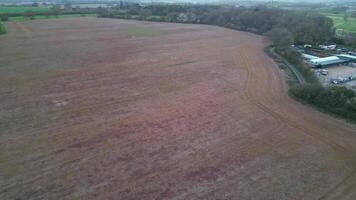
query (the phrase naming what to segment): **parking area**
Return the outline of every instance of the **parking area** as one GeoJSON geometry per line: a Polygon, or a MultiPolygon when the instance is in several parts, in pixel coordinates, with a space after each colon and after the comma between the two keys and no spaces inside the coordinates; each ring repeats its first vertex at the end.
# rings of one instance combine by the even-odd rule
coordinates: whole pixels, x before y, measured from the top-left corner
{"type": "Polygon", "coordinates": [[[356,87],[356,80],[355,82],[356,74],[356,67],[354,67],[350,65],[336,65],[332,66],[326,67],[322,69],[315,70],[317,76],[322,83],[323,85],[336,84],[343,84],[346,86],[352,86],[356,87]]]}

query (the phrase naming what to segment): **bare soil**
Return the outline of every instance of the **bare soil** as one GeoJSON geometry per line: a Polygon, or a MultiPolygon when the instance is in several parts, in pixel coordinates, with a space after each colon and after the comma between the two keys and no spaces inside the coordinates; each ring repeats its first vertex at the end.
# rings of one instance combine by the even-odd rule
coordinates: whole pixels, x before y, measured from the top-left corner
{"type": "Polygon", "coordinates": [[[9,34],[0,38],[0,199],[221,199],[286,200],[317,199],[356,200],[356,126],[318,112],[289,98],[286,91],[285,75],[262,50],[268,44],[261,36],[212,26],[180,24],[156,23],[94,18],[76,18],[72,19],[39,20],[22,22],[10,22],[6,24],[9,34]]]}

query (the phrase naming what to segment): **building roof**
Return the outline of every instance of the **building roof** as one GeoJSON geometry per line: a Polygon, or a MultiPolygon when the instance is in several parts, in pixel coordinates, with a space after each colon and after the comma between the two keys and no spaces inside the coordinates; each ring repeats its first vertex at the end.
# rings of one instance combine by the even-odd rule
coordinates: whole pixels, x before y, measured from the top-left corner
{"type": "Polygon", "coordinates": [[[344,59],[345,60],[352,61],[356,61],[356,56],[345,54],[341,54],[336,56],[339,56],[337,57],[344,59]]]}
{"type": "Polygon", "coordinates": [[[318,57],[308,54],[303,53],[302,56],[307,59],[310,60],[314,59],[318,59],[320,57],[318,57]]]}
{"type": "Polygon", "coordinates": [[[346,62],[352,62],[350,61],[356,62],[356,56],[349,55],[347,54],[343,54],[332,56],[321,58],[311,58],[314,57],[306,54],[303,54],[303,58],[304,57],[310,60],[310,63],[316,66],[319,65],[323,66],[330,65],[338,64],[346,62]]]}
{"type": "Polygon", "coordinates": [[[337,56],[331,56],[329,57],[328,57],[312,59],[309,61],[314,65],[327,65],[338,64],[344,62],[345,62],[345,60],[341,58],[340,58],[337,56]]]}

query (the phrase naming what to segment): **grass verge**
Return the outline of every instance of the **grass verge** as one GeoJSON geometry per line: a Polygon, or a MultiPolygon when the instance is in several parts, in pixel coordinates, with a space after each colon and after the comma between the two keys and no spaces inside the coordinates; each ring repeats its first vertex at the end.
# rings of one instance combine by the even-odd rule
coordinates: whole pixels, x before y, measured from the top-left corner
{"type": "Polygon", "coordinates": [[[2,34],[6,34],[7,32],[5,27],[3,23],[0,23],[0,36],[2,34]]]}

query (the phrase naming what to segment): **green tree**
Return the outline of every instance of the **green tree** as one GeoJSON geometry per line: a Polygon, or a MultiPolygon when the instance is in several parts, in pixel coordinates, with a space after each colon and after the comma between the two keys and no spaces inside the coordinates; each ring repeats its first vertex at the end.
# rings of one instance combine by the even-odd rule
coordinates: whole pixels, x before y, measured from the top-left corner
{"type": "Polygon", "coordinates": [[[51,13],[55,16],[58,17],[59,13],[60,15],[61,9],[60,5],[54,5],[52,8],[52,9],[51,13]]]}
{"type": "Polygon", "coordinates": [[[139,11],[139,15],[140,15],[142,19],[146,20],[147,18],[148,17],[152,15],[152,14],[151,10],[147,9],[142,9],[139,11]]]}
{"type": "Polygon", "coordinates": [[[345,87],[332,87],[330,90],[335,94],[339,96],[344,96],[349,99],[353,98],[355,97],[355,93],[354,91],[349,89],[345,87]]]}
{"type": "Polygon", "coordinates": [[[96,14],[100,17],[108,17],[109,16],[109,12],[108,9],[102,7],[98,7],[96,10],[96,14]]]}
{"type": "Polygon", "coordinates": [[[355,112],[356,112],[356,100],[354,99],[352,99],[349,104],[349,106],[350,110],[351,110],[355,112]]]}
{"type": "Polygon", "coordinates": [[[48,11],[44,12],[43,15],[47,18],[49,18],[50,12],[48,11]]]}
{"type": "Polygon", "coordinates": [[[266,36],[277,46],[283,47],[287,47],[294,43],[294,41],[293,34],[288,30],[284,28],[274,28],[266,33],[266,36]]]}
{"type": "Polygon", "coordinates": [[[8,21],[8,16],[6,15],[1,15],[0,18],[0,20],[4,22],[7,21],[8,21]]]}
{"type": "Polygon", "coordinates": [[[25,18],[34,19],[35,17],[35,15],[33,11],[32,10],[28,10],[26,11],[25,11],[23,15],[25,18]]]}

